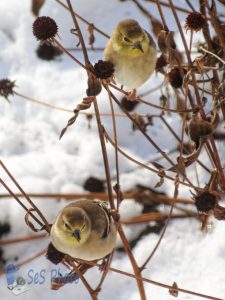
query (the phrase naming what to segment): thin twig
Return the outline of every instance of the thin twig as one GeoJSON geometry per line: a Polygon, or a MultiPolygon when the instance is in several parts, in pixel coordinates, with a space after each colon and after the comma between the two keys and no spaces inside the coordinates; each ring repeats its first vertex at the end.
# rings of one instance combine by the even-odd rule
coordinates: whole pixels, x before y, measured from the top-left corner
{"type": "MultiPolygon", "coordinates": [[[[86,19],[79,15],[75,12],[74,11],[75,16],[83,22],[87,24],[88,25],[93,25],[94,30],[96,31],[107,38],[111,37],[110,36],[98,28],[93,24],[87,21],[86,19]]],[[[63,2],[59,0],[55,0],[56,2],[66,9],[69,10],[68,6],[66,6],[63,2]]]]}
{"type": "Polygon", "coordinates": [[[116,172],[117,188],[116,186],[117,194],[117,211],[119,208],[119,206],[121,199],[120,180],[119,173],[119,164],[118,155],[118,151],[117,146],[118,148],[117,131],[116,125],[115,114],[113,104],[111,97],[111,95],[109,91],[108,85],[105,85],[106,91],[107,89],[110,104],[112,115],[113,131],[114,135],[115,147],[114,146],[115,152],[115,156],[116,172]]]}
{"type": "Polygon", "coordinates": [[[35,234],[37,235],[27,236],[15,239],[3,240],[0,241],[0,247],[7,246],[5,245],[15,244],[23,242],[32,241],[32,240],[41,239],[49,236],[45,234],[35,234]]]}
{"type": "Polygon", "coordinates": [[[150,261],[156,252],[160,245],[164,237],[170,221],[172,216],[173,211],[174,209],[175,201],[178,195],[178,186],[179,186],[178,182],[175,182],[174,195],[173,199],[175,200],[172,202],[168,217],[166,220],[165,224],[158,240],[158,241],[155,246],[153,250],[148,257],[144,262],[141,267],[142,270],[144,270],[147,265],[150,261]]]}
{"type": "MultiPolygon", "coordinates": [[[[150,171],[156,173],[158,175],[160,174],[159,171],[152,168],[146,165],[146,164],[139,161],[135,159],[129,155],[123,150],[119,147],[118,146],[118,151],[124,156],[133,162],[142,167],[149,170],[150,171]]],[[[114,146],[115,146],[114,142],[112,140],[108,134],[107,134],[106,130],[104,130],[107,140],[114,146]]],[[[183,181],[180,181],[180,184],[190,187],[192,187],[191,185],[183,181]]],[[[169,176],[165,174],[165,176],[164,177],[170,180],[174,181],[174,178],[169,176]]],[[[197,187],[193,187],[196,188],[197,190],[197,187]]]]}
{"type": "MultiPolygon", "coordinates": [[[[15,185],[24,196],[26,199],[30,204],[34,210],[35,211],[36,211],[41,218],[45,225],[46,230],[49,232],[50,232],[50,228],[49,224],[46,219],[42,213],[29,197],[18,183],[16,180],[6,167],[0,159],[0,164],[4,170],[13,182],[15,185]]],[[[21,203],[21,201],[18,201],[18,204],[19,202],[21,206],[23,206],[33,218],[37,222],[40,224],[40,221],[26,208],[21,203]]],[[[1,182],[3,185],[2,181],[1,182]]],[[[8,190],[9,192],[9,189],[8,190]]]]}
{"type": "Polygon", "coordinates": [[[219,57],[219,56],[212,52],[206,49],[201,46],[200,45],[199,50],[205,51],[204,52],[209,54],[216,58],[218,60],[225,65],[225,61],[219,57]]]}

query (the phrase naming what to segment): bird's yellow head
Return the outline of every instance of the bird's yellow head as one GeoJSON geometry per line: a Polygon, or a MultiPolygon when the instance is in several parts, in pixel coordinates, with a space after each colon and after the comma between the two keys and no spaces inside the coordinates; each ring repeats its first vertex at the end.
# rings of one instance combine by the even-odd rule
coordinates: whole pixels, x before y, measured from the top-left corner
{"type": "Polygon", "coordinates": [[[90,219],[83,209],[82,209],[78,207],[73,207],[69,206],[71,207],[65,207],[57,218],[56,225],[57,226],[61,236],[65,239],[67,243],[80,245],[84,243],[88,238],[90,234],[91,228],[91,223],[90,219]]]}
{"type": "Polygon", "coordinates": [[[120,52],[122,54],[132,56],[139,56],[146,52],[148,49],[150,41],[149,40],[147,33],[142,29],[137,21],[132,19],[128,19],[120,21],[114,31],[112,38],[113,38],[113,45],[115,50],[120,52]]]}

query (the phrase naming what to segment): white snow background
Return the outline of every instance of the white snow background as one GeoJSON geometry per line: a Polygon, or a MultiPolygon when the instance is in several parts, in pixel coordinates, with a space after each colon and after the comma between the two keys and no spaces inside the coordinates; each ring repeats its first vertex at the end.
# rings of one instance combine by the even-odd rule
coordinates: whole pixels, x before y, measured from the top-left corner
{"type": "MultiPolygon", "coordinates": [[[[89,130],[86,118],[80,115],[74,125],[70,127],[60,142],[58,136],[72,114],[55,110],[28,102],[16,96],[10,98],[11,104],[0,97],[0,157],[27,193],[79,193],[84,192],[82,185],[89,176],[104,178],[104,170],[96,125],[93,119],[89,130]]],[[[48,62],[39,59],[35,53],[38,43],[32,34],[32,25],[34,18],[30,12],[31,0],[0,0],[0,78],[8,78],[16,81],[16,90],[22,94],[73,109],[85,97],[86,83],[86,72],[64,55],[54,61],[48,62]]],[[[203,234],[197,221],[189,219],[172,221],[157,252],[143,273],[145,277],[172,285],[175,280],[179,287],[225,299],[225,242],[225,223],[213,220],[212,228],[207,234],[203,234]]],[[[31,269],[38,273],[46,268],[46,280],[44,284],[34,284],[27,292],[16,297],[8,290],[5,276],[0,276],[0,296],[1,300],[22,299],[42,300],[51,299],[57,300],[68,299],[88,300],[90,297],[82,283],[67,285],[57,291],[50,290],[50,271],[56,267],[43,256],[20,268],[21,274],[26,274],[31,269]]],[[[117,0],[78,0],[72,2],[77,12],[82,16],[110,35],[116,23],[124,18],[136,18],[144,28],[151,32],[149,23],[130,0],[122,3],[117,0]]],[[[140,133],[132,131],[130,122],[123,118],[118,118],[118,142],[121,147],[139,160],[146,161],[158,155],[155,149],[147,143],[140,133]]],[[[135,280],[110,271],[98,299],[139,300],[139,295],[135,280]]],[[[33,234],[24,221],[25,212],[14,199],[0,199],[0,221],[10,220],[12,231],[5,238],[10,239],[33,234]]],[[[53,0],[47,0],[40,14],[52,17],[58,23],[60,40],[65,47],[76,46],[75,37],[69,32],[73,25],[70,14],[53,0]]],[[[153,187],[158,180],[157,176],[145,170],[139,170],[129,173],[122,173],[134,167],[132,163],[120,156],[121,185],[124,192],[138,183],[153,187]]],[[[4,247],[4,257],[13,263],[16,256],[21,261],[33,255],[48,245],[50,239],[43,239],[4,247]]],[[[156,244],[159,236],[155,234],[144,236],[133,250],[137,262],[141,264],[156,244]]],[[[51,224],[60,209],[68,202],[42,199],[34,199],[35,204],[39,207],[51,224]]],[[[169,139],[168,132],[156,118],[155,126],[148,130],[165,152],[177,144],[169,139]]],[[[150,284],[145,284],[147,299],[156,300],[174,299],[167,290],[150,284]]],[[[123,219],[140,214],[141,207],[127,199],[121,206],[121,214],[123,219]]],[[[112,266],[129,272],[133,271],[126,254],[115,252],[112,266]]],[[[109,104],[105,91],[97,98],[101,112],[110,112],[109,104]]],[[[157,85],[162,81],[162,77],[153,75],[149,81],[139,90],[141,92],[157,85]]],[[[143,225],[123,226],[128,238],[137,235],[143,225]]],[[[87,272],[87,278],[94,285],[100,274],[98,270],[93,269],[87,272]]],[[[160,189],[172,197],[174,189],[173,183],[166,181],[160,189]]],[[[114,149],[108,145],[108,150],[112,174],[115,174],[114,149]]],[[[180,133],[178,124],[179,116],[173,115],[167,119],[175,130],[180,133]]],[[[168,10],[164,9],[171,30],[178,32],[173,18],[168,10]]],[[[153,15],[158,16],[156,6],[143,0],[142,3],[153,15]]],[[[107,40],[96,32],[95,46],[104,47],[107,40]]],[[[101,52],[90,52],[90,59],[93,64],[103,57],[101,52]]],[[[107,130],[112,134],[112,126],[110,117],[103,117],[103,122],[107,130]]],[[[137,112],[159,113],[159,111],[138,105],[137,112]]],[[[179,292],[179,300],[199,298],[179,292]]],[[[179,196],[190,196],[188,189],[180,188],[179,196]]],[[[80,22],[86,41],[88,37],[87,26],[80,22]]],[[[190,168],[189,177],[195,183],[195,174],[190,168]]],[[[77,52],[73,54],[82,61],[82,53],[77,52]]],[[[1,175],[11,187],[10,182],[1,170],[1,175]]],[[[185,7],[185,1],[173,1],[176,3],[185,7]]],[[[181,13],[180,18],[184,24],[186,15],[181,13]]],[[[224,145],[218,144],[220,151],[224,151],[224,145]]],[[[204,153],[201,158],[207,163],[204,153]]],[[[5,193],[4,189],[0,186],[0,192],[5,193]]],[[[151,102],[158,98],[151,96],[151,102]]]]}

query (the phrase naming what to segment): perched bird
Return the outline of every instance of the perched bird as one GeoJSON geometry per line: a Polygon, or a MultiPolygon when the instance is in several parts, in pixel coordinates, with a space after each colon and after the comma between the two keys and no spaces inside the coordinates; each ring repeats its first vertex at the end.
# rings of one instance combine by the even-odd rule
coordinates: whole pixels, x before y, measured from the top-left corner
{"type": "Polygon", "coordinates": [[[125,19],[118,23],[111,37],[108,42],[104,51],[104,59],[111,62],[114,65],[115,71],[114,75],[116,80],[123,85],[127,86],[128,88],[133,90],[130,95],[130,99],[135,99],[136,93],[135,94],[136,89],[144,83],[150,77],[153,72],[155,68],[156,60],[156,47],[155,43],[149,33],[142,29],[137,21],[132,19],[125,19]]]}
{"type": "Polygon", "coordinates": [[[63,208],[59,213],[51,229],[50,235],[52,243],[57,250],[63,253],[70,255],[71,257],[90,261],[93,260],[97,260],[103,258],[112,252],[115,246],[116,236],[116,229],[114,224],[112,221],[106,202],[95,200],[78,200],[63,208]]]}

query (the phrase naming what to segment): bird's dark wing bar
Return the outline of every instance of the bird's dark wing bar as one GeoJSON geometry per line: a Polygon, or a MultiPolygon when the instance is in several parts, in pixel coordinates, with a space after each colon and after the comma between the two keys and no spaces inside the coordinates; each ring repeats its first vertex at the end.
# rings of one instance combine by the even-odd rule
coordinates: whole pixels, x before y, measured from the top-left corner
{"type": "Polygon", "coordinates": [[[149,33],[145,30],[146,34],[148,35],[149,41],[149,45],[154,45],[155,43],[153,39],[149,33]]]}
{"type": "Polygon", "coordinates": [[[102,201],[94,200],[94,202],[98,204],[101,208],[104,213],[105,213],[106,221],[106,226],[102,236],[102,238],[106,238],[108,235],[110,231],[111,225],[111,217],[110,212],[108,208],[108,203],[104,201],[102,201]]]}

